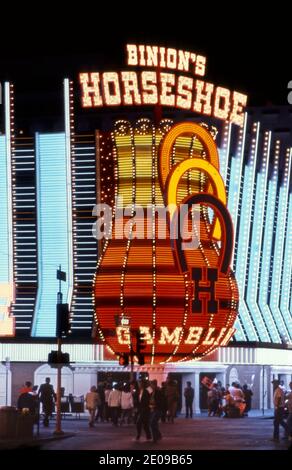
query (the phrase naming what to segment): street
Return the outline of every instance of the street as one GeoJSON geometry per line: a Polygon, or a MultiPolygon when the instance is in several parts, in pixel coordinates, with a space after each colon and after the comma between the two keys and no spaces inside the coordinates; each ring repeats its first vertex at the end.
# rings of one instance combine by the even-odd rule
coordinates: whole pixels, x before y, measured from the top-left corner
{"type": "MultiPolygon", "coordinates": [[[[289,443],[281,439],[279,443],[271,441],[273,430],[273,420],[260,417],[247,417],[243,419],[230,419],[207,417],[200,416],[193,419],[177,418],[174,424],[167,423],[159,425],[164,438],[158,443],[147,442],[143,433],[140,442],[135,441],[135,425],[127,425],[115,427],[110,423],[99,423],[93,428],[89,428],[86,420],[63,420],[62,425],[65,432],[72,432],[76,434],[72,437],[44,443],[40,449],[54,450],[162,450],[280,450],[288,448],[289,443]]],[[[52,422],[49,432],[53,432],[55,422],[52,422]]]]}

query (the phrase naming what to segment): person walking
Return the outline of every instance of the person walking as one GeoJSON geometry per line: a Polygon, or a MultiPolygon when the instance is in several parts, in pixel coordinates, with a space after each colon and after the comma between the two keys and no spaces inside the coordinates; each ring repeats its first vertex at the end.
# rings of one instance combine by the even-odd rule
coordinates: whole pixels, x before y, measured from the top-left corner
{"type": "Polygon", "coordinates": [[[162,435],[159,428],[159,420],[161,416],[161,412],[163,407],[163,399],[161,390],[157,384],[157,380],[152,380],[150,384],[152,389],[152,392],[150,398],[150,427],[152,435],[153,441],[155,443],[162,439],[162,435]]]}
{"type": "Polygon", "coordinates": [[[277,442],[279,441],[279,431],[280,425],[284,428],[285,432],[285,437],[287,437],[287,426],[284,420],[285,395],[283,390],[280,386],[279,380],[273,380],[272,383],[274,386],[274,393],[273,397],[274,407],[274,425],[273,440],[277,442]]]}
{"type": "Polygon", "coordinates": [[[208,417],[213,416],[213,417],[217,414],[219,403],[219,395],[217,387],[217,383],[213,383],[207,394],[208,398],[208,417]]]}
{"type": "Polygon", "coordinates": [[[132,393],[130,389],[130,384],[126,384],[123,389],[121,393],[121,416],[120,425],[122,425],[125,423],[125,419],[127,419],[127,424],[130,424],[132,417],[134,405],[133,397],[132,393]]]}
{"type": "Polygon", "coordinates": [[[243,387],[243,391],[245,403],[246,405],[244,413],[247,417],[248,416],[248,412],[251,410],[251,405],[253,393],[251,389],[249,388],[247,384],[244,384],[243,387]]]}
{"type": "Polygon", "coordinates": [[[88,409],[89,415],[89,427],[94,427],[94,423],[97,409],[100,404],[100,399],[99,395],[95,386],[90,387],[90,392],[87,393],[85,398],[86,406],[87,411],[88,409]]]}
{"type": "Polygon", "coordinates": [[[187,386],[184,391],[185,402],[186,414],[186,418],[187,418],[190,416],[191,419],[193,416],[193,406],[194,394],[194,390],[191,385],[191,381],[187,381],[187,386]]]}
{"type": "Polygon", "coordinates": [[[119,385],[115,383],[114,389],[111,390],[108,397],[108,406],[110,410],[110,414],[112,422],[114,426],[117,426],[118,424],[119,411],[121,403],[121,392],[119,389],[119,385]]]}
{"type": "Polygon", "coordinates": [[[112,389],[111,385],[107,383],[105,387],[105,393],[104,391],[105,397],[105,420],[108,422],[110,419],[110,410],[108,405],[108,401],[109,395],[112,389]]]}
{"type": "Polygon", "coordinates": [[[178,405],[179,395],[176,382],[172,379],[168,379],[167,381],[166,388],[167,408],[168,408],[167,415],[168,420],[172,423],[174,423],[174,419],[176,415],[177,407],[178,405]]]}
{"type": "Polygon", "coordinates": [[[19,391],[19,396],[21,396],[23,394],[30,393],[32,390],[32,383],[30,381],[26,381],[22,387],[19,391]]]}
{"type": "Polygon", "coordinates": [[[38,394],[39,399],[42,404],[44,415],[44,419],[43,423],[45,427],[49,427],[49,419],[51,416],[53,412],[54,408],[54,403],[56,400],[56,394],[53,387],[50,383],[50,379],[51,378],[47,377],[44,384],[41,384],[39,389],[38,394]]]}
{"type": "Polygon", "coordinates": [[[96,423],[100,419],[101,422],[104,422],[105,418],[105,384],[103,383],[99,383],[97,388],[97,392],[99,396],[99,403],[95,419],[96,423]]]}
{"type": "Polygon", "coordinates": [[[160,391],[161,391],[162,404],[161,413],[161,422],[165,423],[166,421],[167,411],[168,407],[166,393],[166,382],[162,382],[160,391]]]}
{"type": "Polygon", "coordinates": [[[147,389],[147,382],[143,381],[138,382],[137,404],[138,412],[136,425],[137,431],[136,440],[139,441],[141,436],[142,427],[143,427],[146,435],[146,440],[151,440],[151,434],[149,425],[150,417],[150,395],[147,389]]]}
{"type": "Polygon", "coordinates": [[[287,421],[287,429],[288,437],[289,441],[292,441],[292,382],[290,382],[289,385],[290,390],[291,391],[287,392],[286,398],[288,399],[288,411],[289,413],[287,421]]]}

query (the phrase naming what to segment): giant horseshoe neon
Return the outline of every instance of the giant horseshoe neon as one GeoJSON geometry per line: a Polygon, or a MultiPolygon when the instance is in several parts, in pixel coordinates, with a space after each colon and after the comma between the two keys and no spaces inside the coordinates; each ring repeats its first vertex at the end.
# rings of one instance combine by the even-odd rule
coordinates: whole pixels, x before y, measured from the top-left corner
{"type": "MultiPolygon", "coordinates": [[[[182,204],[186,204],[189,210],[192,208],[193,204],[206,204],[213,208],[217,213],[222,229],[222,240],[221,253],[218,265],[219,269],[222,273],[227,274],[231,261],[233,249],[233,227],[231,217],[225,205],[213,195],[204,193],[197,193],[197,194],[188,196],[183,200],[182,204]]],[[[184,251],[182,248],[182,233],[181,228],[177,232],[179,237],[175,239],[176,254],[181,271],[185,272],[188,270],[187,263],[184,251]]],[[[179,224],[183,223],[179,215],[180,210],[178,206],[177,210],[178,214],[174,219],[174,223],[179,224]]]]}
{"type": "MultiPolygon", "coordinates": [[[[177,202],[177,190],[179,182],[185,172],[191,169],[196,169],[205,173],[210,179],[211,184],[218,199],[226,206],[226,193],[223,179],[217,169],[209,162],[205,160],[197,158],[188,159],[181,162],[174,166],[169,174],[166,184],[166,203],[169,209],[170,219],[171,223],[176,210],[177,202]]],[[[221,227],[217,216],[216,218],[213,227],[212,237],[217,240],[221,240],[221,227]]]]}
{"type": "Polygon", "coordinates": [[[201,142],[206,152],[208,161],[219,171],[219,157],[216,145],[210,133],[203,127],[198,124],[191,122],[183,122],[173,126],[162,141],[159,153],[159,175],[162,191],[164,191],[166,182],[171,166],[171,151],[176,139],[184,134],[192,134],[201,142]]]}

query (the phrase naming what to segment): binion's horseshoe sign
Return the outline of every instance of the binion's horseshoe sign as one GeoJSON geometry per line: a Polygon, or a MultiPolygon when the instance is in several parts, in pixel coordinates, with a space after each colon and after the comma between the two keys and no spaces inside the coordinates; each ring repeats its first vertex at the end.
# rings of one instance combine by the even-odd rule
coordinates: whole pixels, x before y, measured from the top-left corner
{"type": "MultiPolygon", "coordinates": [[[[94,337],[116,355],[127,354],[134,348],[137,332],[143,338],[145,347],[143,354],[147,363],[160,363],[201,358],[229,342],[235,331],[234,324],[237,314],[239,297],[237,283],[230,265],[233,252],[233,231],[231,218],[226,207],[226,191],[220,172],[218,152],[214,137],[204,125],[184,120],[175,124],[166,118],[154,123],[145,118],[132,123],[125,120],[116,121],[113,130],[100,136],[100,162],[113,161],[114,197],[110,202],[104,198],[103,203],[109,202],[111,215],[107,222],[106,234],[100,245],[100,252],[93,288],[95,311],[95,326],[93,330],[94,337]],[[164,236],[159,232],[160,214],[164,210],[166,214],[164,236]],[[145,235],[145,227],[150,228],[150,234],[145,235]],[[192,238],[192,243],[186,246],[187,238],[192,238]]],[[[246,96],[206,82],[196,78],[205,75],[206,59],[193,53],[150,46],[127,45],[127,65],[152,70],[80,74],[82,107],[153,105],[171,106],[213,116],[242,126],[246,96]],[[192,77],[182,76],[181,72],[191,73],[192,77]]],[[[106,169],[101,162],[100,174],[106,169]]]]}

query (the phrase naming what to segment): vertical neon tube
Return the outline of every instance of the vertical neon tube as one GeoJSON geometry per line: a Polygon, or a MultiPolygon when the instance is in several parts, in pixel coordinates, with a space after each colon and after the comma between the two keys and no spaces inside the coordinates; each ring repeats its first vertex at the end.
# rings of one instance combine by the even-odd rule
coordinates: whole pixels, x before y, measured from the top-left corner
{"type": "Polygon", "coordinates": [[[278,330],[272,313],[269,306],[269,275],[271,267],[272,248],[273,240],[273,230],[276,206],[279,164],[279,151],[280,145],[278,140],[275,146],[275,151],[273,168],[273,172],[268,183],[268,187],[267,200],[263,225],[264,225],[263,247],[262,250],[259,289],[258,304],[264,318],[268,327],[270,337],[273,342],[279,342],[280,338],[278,330]]]}
{"type": "MultiPolygon", "coordinates": [[[[246,112],[245,114],[243,127],[239,129],[239,137],[236,156],[231,158],[230,169],[230,176],[228,184],[228,209],[231,215],[233,223],[234,231],[234,236],[235,240],[234,247],[237,243],[237,228],[239,213],[239,208],[240,185],[242,174],[243,163],[243,159],[246,137],[247,119],[248,117],[246,112]]],[[[238,317],[235,324],[236,332],[236,340],[243,341],[247,339],[247,336],[245,332],[243,327],[243,323],[242,319],[238,317]]],[[[237,255],[233,254],[232,267],[234,271],[235,262],[237,255]]]]}
{"type": "Polygon", "coordinates": [[[6,81],[4,86],[5,114],[5,133],[6,155],[6,177],[7,185],[6,189],[7,199],[7,225],[8,247],[8,281],[11,285],[14,281],[13,256],[13,216],[12,193],[12,172],[11,157],[12,159],[11,150],[11,121],[10,98],[10,83],[6,81]]]}
{"type": "Polygon", "coordinates": [[[292,323],[291,310],[289,312],[289,301],[291,293],[292,285],[291,281],[292,271],[292,195],[290,192],[289,201],[289,208],[287,226],[285,241],[283,268],[282,282],[280,300],[280,309],[288,327],[288,331],[290,335],[289,340],[291,342],[292,323]]]}
{"type": "Polygon", "coordinates": [[[253,203],[253,197],[255,182],[255,178],[256,158],[258,149],[259,129],[259,123],[254,123],[252,129],[252,136],[249,163],[245,166],[243,183],[241,207],[238,216],[240,220],[238,240],[236,266],[235,271],[238,283],[240,299],[239,302],[239,315],[244,325],[247,335],[248,340],[255,341],[259,339],[253,320],[246,303],[247,271],[249,252],[249,245],[251,225],[253,221],[252,209],[253,203]]]}
{"type": "Polygon", "coordinates": [[[279,308],[280,304],[281,284],[284,256],[284,248],[286,229],[288,217],[289,186],[290,182],[291,164],[291,148],[286,153],[285,159],[284,174],[283,181],[279,188],[278,205],[276,212],[276,230],[274,250],[272,278],[270,298],[270,307],[279,330],[281,341],[290,338],[289,327],[291,328],[291,318],[284,309],[283,313],[279,308]]]}
{"type": "Polygon", "coordinates": [[[222,147],[219,151],[220,159],[220,173],[223,179],[226,185],[227,175],[228,161],[230,149],[230,142],[231,138],[232,124],[230,123],[225,123],[223,129],[223,142],[222,147]]]}
{"type": "Polygon", "coordinates": [[[66,164],[66,184],[67,206],[68,235],[68,249],[69,253],[68,260],[68,274],[67,278],[68,288],[67,303],[71,305],[73,293],[74,278],[73,265],[73,223],[72,216],[73,218],[72,201],[72,184],[71,161],[71,140],[70,117],[70,93],[69,80],[64,78],[64,105],[65,127],[65,142],[66,164]]]}
{"type": "Polygon", "coordinates": [[[252,227],[252,235],[250,249],[250,260],[248,264],[247,279],[248,279],[247,294],[247,304],[253,318],[261,341],[268,342],[271,340],[270,339],[266,324],[257,303],[260,269],[260,262],[264,222],[265,197],[267,190],[268,173],[271,141],[271,132],[266,132],[264,140],[264,149],[261,164],[261,168],[257,175],[255,188],[256,192],[255,197],[254,219],[252,227]]]}

